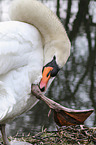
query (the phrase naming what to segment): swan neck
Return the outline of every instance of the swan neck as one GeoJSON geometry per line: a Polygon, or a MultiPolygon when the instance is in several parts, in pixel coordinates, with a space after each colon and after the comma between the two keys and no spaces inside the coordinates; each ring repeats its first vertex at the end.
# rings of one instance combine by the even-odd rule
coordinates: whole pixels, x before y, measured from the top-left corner
{"type": "Polygon", "coordinates": [[[65,30],[63,26],[55,14],[48,8],[40,2],[35,0],[15,0],[17,1],[13,1],[13,2],[10,9],[11,9],[10,14],[11,20],[21,21],[32,25],[36,27],[41,34],[43,42],[44,50],[44,65],[52,60],[54,55],[56,56],[57,60],[57,64],[61,67],[64,65],[70,53],[70,42],[68,38],[65,30]]]}
{"type": "Polygon", "coordinates": [[[12,20],[21,21],[27,23],[28,23],[35,26],[39,31],[40,32],[43,39],[44,44],[45,44],[53,40],[58,40],[58,39],[60,35],[64,35],[65,32],[63,27],[62,25],[54,13],[45,6],[40,2],[35,0],[17,0],[13,2],[11,6],[10,16],[12,20]]]}

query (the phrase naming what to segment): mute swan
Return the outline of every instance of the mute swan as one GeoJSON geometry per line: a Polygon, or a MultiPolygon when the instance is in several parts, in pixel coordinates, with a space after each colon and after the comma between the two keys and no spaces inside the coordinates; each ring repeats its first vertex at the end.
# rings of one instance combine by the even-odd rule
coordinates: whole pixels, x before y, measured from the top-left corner
{"type": "Polygon", "coordinates": [[[53,12],[52,12],[45,6],[41,2],[34,0],[16,0],[12,2],[10,10],[10,15],[11,21],[5,22],[0,22],[0,123],[4,144],[9,145],[5,132],[5,125],[8,121],[12,120],[17,116],[27,111],[35,105],[38,101],[34,96],[30,95],[31,91],[31,84],[39,84],[41,91],[45,91],[48,87],[47,83],[50,84],[55,77],[59,70],[63,67],[67,60],[70,54],[70,42],[64,29],[61,23],[58,19],[53,12]]]}

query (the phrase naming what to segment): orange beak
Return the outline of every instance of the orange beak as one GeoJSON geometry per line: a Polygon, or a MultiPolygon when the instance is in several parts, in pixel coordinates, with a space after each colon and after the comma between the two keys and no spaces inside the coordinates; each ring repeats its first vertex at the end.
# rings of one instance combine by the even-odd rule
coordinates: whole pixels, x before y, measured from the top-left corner
{"type": "Polygon", "coordinates": [[[50,71],[54,70],[53,69],[53,67],[45,67],[43,71],[42,78],[40,82],[40,89],[41,91],[45,91],[47,86],[47,84],[51,76],[50,75],[50,71]]]}

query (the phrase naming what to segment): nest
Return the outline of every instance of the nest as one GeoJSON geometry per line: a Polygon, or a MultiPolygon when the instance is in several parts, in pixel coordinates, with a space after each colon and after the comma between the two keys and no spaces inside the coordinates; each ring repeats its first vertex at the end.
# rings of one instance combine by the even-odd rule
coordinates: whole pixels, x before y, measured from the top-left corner
{"type": "Polygon", "coordinates": [[[69,144],[80,145],[92,145],[96,144],[96,127],[92,128],[89,128],[83,125],[78,125],[74,126],[68,126],[57,128],[57,131],[47,131],[47,129],[42,130],[44,131],[38,133],[33,136],[29,133],[28,135],[20,134],[19,133],[15,136],[13,137],[9,137],[10,140],[15,140],[13,139],[20,141],[24,141],[28,142],[32,144],[39,145],[39,144],[42,145],[40,144],[49,145],[47,144],[54,145],[64,145],[68,144],[71,145],[69,144]]]}

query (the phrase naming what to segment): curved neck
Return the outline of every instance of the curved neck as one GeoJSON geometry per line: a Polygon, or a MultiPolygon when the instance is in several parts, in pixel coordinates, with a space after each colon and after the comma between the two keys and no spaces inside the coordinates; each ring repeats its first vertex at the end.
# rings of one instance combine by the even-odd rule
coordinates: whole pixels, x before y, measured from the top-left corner
{"type": "MultiPolygon", "coordinates": [[[[13,3],[11,7],[11,11],[10,16],[12,20],[22,21],[30,24],[35,26],[39,31],[40,32],[43,39],[43,43],[44,47],[46,47],[46,51],[48,48],[46,46],[51,47],[56,50],[57,49],[53,47],[56,45],[55,42],[58,43],[55,41],[63,41],[64,43],[65,39],[69,44],[69,40],[66,33],[64,28],[63,27],[61,23],[56,16],[56,15],[40,2],[35,0],[15,0],[17,1],[13,1],[13,3]]],[[[53,59],[50,57],[49,55],[49,59],[53,59]]],[[[64,44],[63,45],[64,47],[64,44]]]]}

